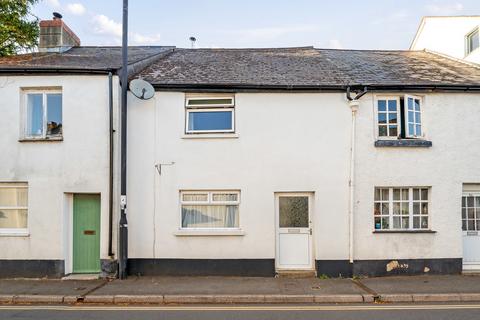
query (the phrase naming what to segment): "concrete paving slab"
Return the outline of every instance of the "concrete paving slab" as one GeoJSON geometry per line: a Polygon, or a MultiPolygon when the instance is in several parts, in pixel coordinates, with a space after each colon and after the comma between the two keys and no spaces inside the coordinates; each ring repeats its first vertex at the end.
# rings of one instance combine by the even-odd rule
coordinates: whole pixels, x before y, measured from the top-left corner
{"type": "Polygon", "coordinates": [[[17,295],[13,297],[13,303],[20,304],[31,304],[29,303],[37,304],[35,303],[42,304],[59,304],[63,303],[63,295],[17,295]]]}
{"type": "Polygon", "coordinates": [[[396,276],[388,277],[368,278],[360,280],[364,285],[381,295],[392,294],[438,294],[461,293],[480,293],[480,276],[468,275],[423,275],[421,276],[396,276]]]}
{"type": "Polygon", "coordinates": [[[455,294],[412,294],[413,302],[461,302],[460,295],[461,294],[457,294],[453,293],[455,294]]]}
{"type": "Polygon", "coordinates": [[[161,295],[118,295],[114,296],[114,303],[117,304],[163,304],[164,302],[164,297],[161,295]]]}
{"type": "Polygon", "coordinates": [[[114,303],[114,296],[112,295],[86,295],[83,300],[84,303],[95,303],[110,304],[114,303]]]}
{"type": "Polygon", "coordinates": [[[105,282],[107,280],[78,281],[72,280],[66,281],[50,279],[46,280],[46,279],[37,280],[33,279],[0,279],[0,295],[4,294],[11,295],[67,295],[81,295],[91,290],[105,282]]]}
{"type": "MultiPolygon", "coordinates": [[[[362,295],[358,294],[354,294],[356,295],[315,295],[314,298],[314,302],[317,303],[360,303],[364,302],[362,295]]],[[[372,301],[373,303],[373,299],[372,297],[372,301]]]]}

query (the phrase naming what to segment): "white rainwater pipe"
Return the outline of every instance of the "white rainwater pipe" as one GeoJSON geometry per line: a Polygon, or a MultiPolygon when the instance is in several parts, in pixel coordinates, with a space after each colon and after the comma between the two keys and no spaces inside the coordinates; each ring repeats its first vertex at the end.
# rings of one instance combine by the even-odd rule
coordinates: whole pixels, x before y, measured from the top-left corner
{"type": "Polygon", "coordinates": [[[349,188],[349,247],[349,262],[352,263],[354,262],[354,220],[355,198],[355,158],[356,118],[356,114],[358,110],[359,106],[359,101],[355,99],[349,101],[349,106],[351,110],[352,114],[351,137],[350,167],[349,188]]]}

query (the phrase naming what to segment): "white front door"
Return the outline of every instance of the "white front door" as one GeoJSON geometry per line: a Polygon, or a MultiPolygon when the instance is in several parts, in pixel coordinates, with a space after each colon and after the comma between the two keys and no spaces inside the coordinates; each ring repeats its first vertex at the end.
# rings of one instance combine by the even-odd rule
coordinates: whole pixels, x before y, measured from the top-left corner
{"type": "Polygon", "coordinates": [[[480,233],[479,235],[480,227],[480,193],[476,192],[464,192],[462,199],[462,219],[463,241],[463,270],[480,270],[480,233]]]}
{"type": "Polygon", "coordinates": [[[276,228],[277,232],[276,241],[276,266],[277,270],[314,270],[314,260],[312,250],[312,223],[311,219],[312,195],[308,193],[279,193],[275,195],[276,209],[276,228]]]}

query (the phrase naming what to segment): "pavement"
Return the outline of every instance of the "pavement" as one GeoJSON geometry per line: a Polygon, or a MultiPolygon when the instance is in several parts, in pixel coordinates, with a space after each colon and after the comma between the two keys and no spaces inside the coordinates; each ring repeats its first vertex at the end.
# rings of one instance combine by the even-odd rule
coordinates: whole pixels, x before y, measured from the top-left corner
{"type": "Polygon", "coordinates": [[[0,279],[0,304],[150,304],[165,305],[198,304],[288,304],[368,303],[381,302],[391,303],[432,302],[480,302],[480,275],[425,275],[423,276],[407,276],[355,279],[281,278],[235,277],[131,277],[126,280],[109,280],[103,279],[91,280],[15,279],[0,279]]]}

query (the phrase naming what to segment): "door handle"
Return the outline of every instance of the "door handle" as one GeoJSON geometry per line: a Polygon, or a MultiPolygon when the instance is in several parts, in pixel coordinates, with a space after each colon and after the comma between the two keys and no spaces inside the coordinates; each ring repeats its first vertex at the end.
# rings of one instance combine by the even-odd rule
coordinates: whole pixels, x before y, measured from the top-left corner
{"type": "Polygon", "coordinates": [[[309,232],[311,236],[312,234],[312,228],[309,228],[309,232]]]}
{"type": "Polygon", "coordinates": [[[95,235],[96,231],[95,233],[95,230],[85,230],[83,231],[84,235],[95,235]]]}

